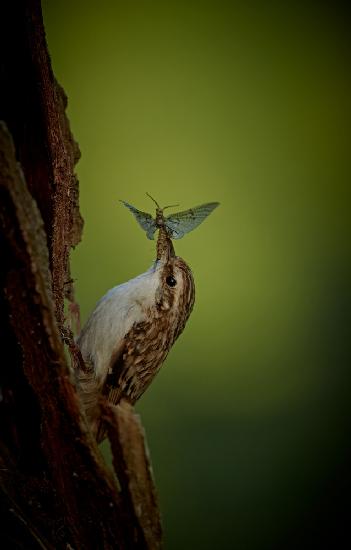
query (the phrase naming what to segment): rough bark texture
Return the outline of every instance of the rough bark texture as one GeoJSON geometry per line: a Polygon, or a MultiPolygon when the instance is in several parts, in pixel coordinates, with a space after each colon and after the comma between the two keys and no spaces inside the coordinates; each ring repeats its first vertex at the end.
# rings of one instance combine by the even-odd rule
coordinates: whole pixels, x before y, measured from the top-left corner
{"type": "Polygon", "coordinates": [[[152,471],[144,439],[144,432],[139,419],[134,413],[133,408],[126,400],[116,407],[103,404],[104,418],[107,423],[113,458],[113,462],[119,483],[122,497],[130,515],[137,517],[137,522],[142,528],[147,546],[151,548],[156,548],[160,547],[162,532],[158,509],[157,495],[154,488],[152,471]]]}
{"type": "Polygon", "coordinates": [[[76,391],[74,373],[67,363],[63,343],[68,340],[72,352],[76,352],[69,330],[65,327],[64,298],[73,301],[73,289],[69,269],[69,250],[80,241],[82,225],[78,204],[78,185],[74,170],[80,152],[71,135],[65,113],[66,97],[54,78],[46,45],[39,0],[8,1],[0,9],[2,46],[0,71],[1,83],[0,123],[0,331],[2,354],[0,373],[0,511],[2,519],[2,548],[85,548],[159,548],[161,537],[160,521],[156,497],[140,425],[132,411],[121,410],[108,411],[109,430],[114,456],[115,474],[107,468],[89,431],[76,391]]]}

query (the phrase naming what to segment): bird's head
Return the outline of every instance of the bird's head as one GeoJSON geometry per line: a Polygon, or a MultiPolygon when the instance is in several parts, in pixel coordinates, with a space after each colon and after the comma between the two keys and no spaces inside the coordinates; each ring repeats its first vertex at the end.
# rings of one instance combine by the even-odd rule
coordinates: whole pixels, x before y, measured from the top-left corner
{"type": "Polygon", "coordinates": [[[190,268],[182,258],[176,256],[174,250],[172,242],[162,227],[159,232],[157,247],[157,259],[155,263],[155,274],[157,278],[157,283],[155,295],[156,307],[158,311],[163,313],[170,317],[177,318],[180,324],[184,325],[192,310],[195,297],[195,286],[193,276],[190,268]]]}
{"type": "Polygon", "coordinates": [[[183,259],[174,255],[170,255],[166,261],[157,261],[158,283],[155,295],[157,309],[164,312],[168,312],[174,316],[179,317],[184,317],[184,322],[186,321],[193,307],[195,295],[195,288],[193,276],[190,268],[183,259]]]}

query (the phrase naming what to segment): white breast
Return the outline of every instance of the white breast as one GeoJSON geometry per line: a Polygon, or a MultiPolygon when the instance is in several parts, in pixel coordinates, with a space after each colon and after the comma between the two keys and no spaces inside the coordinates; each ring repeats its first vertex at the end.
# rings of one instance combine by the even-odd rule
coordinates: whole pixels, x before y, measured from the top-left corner
{"type": "Polygon", "coordinates": [[[108,291],[99,301],[84,327],[77,341],[85,361],[93,365],[96,377],[103,381],[107,374],[111,359],[123,342],[124,337],[134,324],[146,320],[147,310],[155,304],[155,296],[159,283],[159,277],[161,268],[161,264],[154,264],[148,271],[125,283],[117,286],[108,291]]]}

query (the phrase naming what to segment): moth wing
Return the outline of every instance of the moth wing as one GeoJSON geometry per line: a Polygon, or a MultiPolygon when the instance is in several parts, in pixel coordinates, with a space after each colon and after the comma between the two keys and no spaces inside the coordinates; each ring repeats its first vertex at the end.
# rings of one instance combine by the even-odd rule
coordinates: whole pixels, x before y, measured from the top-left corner
{"type": "Polygon", "coordinates": [[[179,239],[200,225],[204,220],[219,204],[218,202],[211,202],[193,208],[188,210],[173,214],[165,218],[165,222],[170,238],[175,239],[179,239]]]}
{"type": "Polygon", "coordinates": [[[150,214],[141,211],[125,201],[121,200],[121,201],[132,213],[141,227],[146,233],[148,239],[153,240],[155,232],[157,228],[155,221],[150,214]]]}

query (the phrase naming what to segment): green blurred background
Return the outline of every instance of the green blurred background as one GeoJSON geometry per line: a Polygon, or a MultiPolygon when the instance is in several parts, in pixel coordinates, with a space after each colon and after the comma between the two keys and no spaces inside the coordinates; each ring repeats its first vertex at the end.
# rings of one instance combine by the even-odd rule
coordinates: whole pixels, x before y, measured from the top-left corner
{"type": "Polygon", "coordinates": [[[175,243],[177,252],[192,266],[197,286],[197,303],[185,331],[173,348],[162,371],[137,407],[146,428],[163,514],[167,550],[209,548],[251,550],[316,547],[340,548],[338,540],[346,530],[349,513],[345,500],[351,489],[349,427],[350,297],[350,51],[348,10],[338,3],[314,2],[92,2],[43,0],[43,12],[54,70],[69,98],[68,115],[83,156],[78,165],[81,209],[85,222],[83,241],[73,254],[73,273],[84,320],[104,291],[146,270],[155,258],[155,244],[147,240],[128,211],[117,200],[124,199],[143,210],[154,213],[154,204],[144,195],[147,190],[161,205],[179,203],[182,210],[208,201],[220,201],[221,205],[199,229],[175,243]]]}

